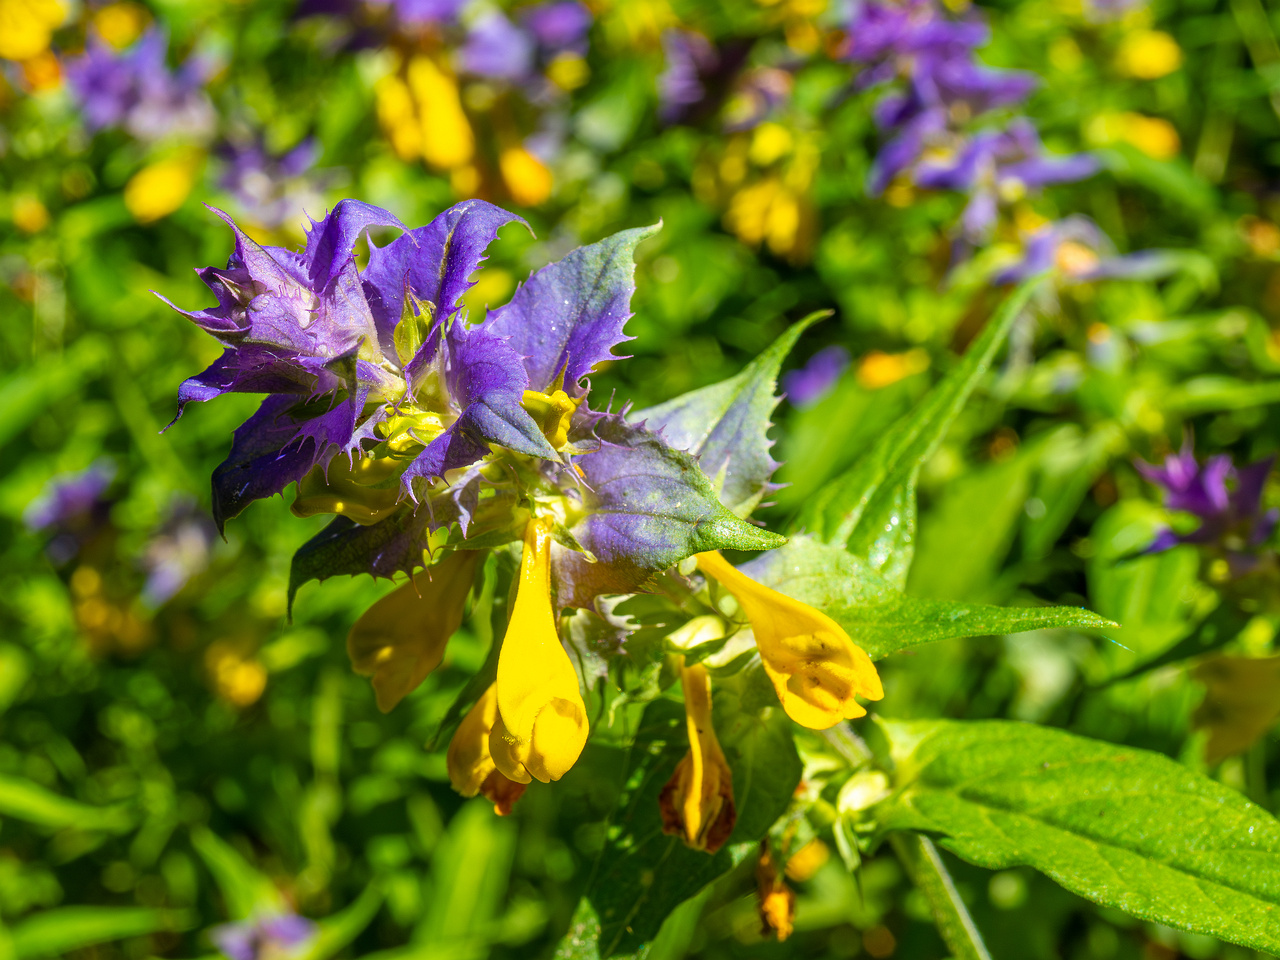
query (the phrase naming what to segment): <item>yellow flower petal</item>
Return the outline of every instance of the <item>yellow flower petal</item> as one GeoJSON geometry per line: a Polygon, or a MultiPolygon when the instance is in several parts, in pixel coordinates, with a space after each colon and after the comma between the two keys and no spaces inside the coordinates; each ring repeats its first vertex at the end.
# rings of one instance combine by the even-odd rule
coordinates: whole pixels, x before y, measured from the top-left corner
{"type": "Polygon", "coordinates": [[[450,742],[446,757],[447,769],[452,784],[459,793],[468,798],[482,794],[494,803],[496,813],[501,816],[509,815],[514,804],[524,792],[525,784],[511,781],[497,770],[489,750],[489,739],[498,715],[496,684],[491,685],[463,719],[450,742]]]}
{"type": "Polygon", "coordinates": [[[388,712],[423,681],[440,663],[448,640],[461,624],[466,597],[472,585],[479,552],[459,550],[429,569],[416,574],[412,582],[403,585],[371,606],[352,627],[347,640],[347,648],[355,673],[371,677],[379,709],[388,712]]]}
{"type": "Polygon", "coordinates": [[[678,835],[690,848],[714,854],[728,839],[737,820],[733,794],[732,774],[714,731],[711,714],[711,683],[705,667],[696,665],[680,668],[690,748],[661,792],[659,799],[664,833],[678,835]]]}
{"type": "Polygon", "coordinates": [[[64,22],[68,11],[67,5],[56,0],[0,0],[0,57],[15,60],[27,60],[35,57],[48,49],[52,38],[52,32],[64,22]]]}
{"type": "Polygon", "coordinates": [[[125,206],[138,222],[145,224],[153,222],[169,215],[180,208],[191,192],[203,158],[197,151],[185,151],[155,162],[142,169],[129,180],[124,189],[125,206]]]}
{"type": "Polygon", "coordinates": [[[496,683],[499,711],[489,743],[498,770],[510,779],[526,784],[532,777],[544,782],[556,781],[574,765],[584,746],[590,729],[575,670],[560,641],[550,598],[550,566],[551,522],[533,519],[526,528],[517,595],[498,662],[496,683]]]}
{"type": "Polygon", "coordinates": [[[521,147],[512,147],[501,152],[499,164],[503,179],[514,201],[521,206],[538,206],[550,197],[554,184],[553,174],[538,158],[521,147]]]}
{"type": "Polygon", "coordinates": [[[475,144],[472,129],[463,109],[456,81],[427,57],[417,56],[410,62],[407,74],[408,85],[417,103],[421,120],[422,155],[429,164],[440,169],[450,169],[468,164],[474,155],[475,144]]]}
{"type": "Polygon", "coordinates": [[[735,597],[751,623],[762,662],[785,711],[794,721],[813,729],[827,729],[842,720],[858,717],[867,713],[854,696],[878,701],[884,694],[877,671],[866,653],[853,643],[846,632],[828,616],[810,606],[764,586],[736,570],[717,553],[697,554],[699,569],[719,582],[735,597]]]}

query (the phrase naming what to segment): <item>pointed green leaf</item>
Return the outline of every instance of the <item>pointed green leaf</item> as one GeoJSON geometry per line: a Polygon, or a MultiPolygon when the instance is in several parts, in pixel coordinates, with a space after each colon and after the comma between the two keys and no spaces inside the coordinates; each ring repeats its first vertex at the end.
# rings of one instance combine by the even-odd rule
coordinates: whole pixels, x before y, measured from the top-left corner
{"type": "Polygon", "coordinates": [[[645,423],[675,448],[692,453],[717,490],[721,501],[739,517],[747,517],[770,489],[769,481],[779,464],[769,455],[773,443],[768,437],[772,415],[780,399],[775,393],[780,366],[803,332],[814,323],[832,314],[829,310],[815,312],[789,327],[778,339],[734,377],[688,393],[647,410],[630,414],[628,420],[645,423]]]}
{"type": "Polygon", "coordinates": [[[1086,610],[1072,607],[1008,607],[920,599],[903,595],[859,558],[834,545],[826,544],[807,536],[795,536],[783,547],[759,557],[742,567],[753,579],[821,610],[838,622],[874,661],[902,649],[947,638],[1003,634],[1050,628],[1102,629],[1116,624],[1086,610]]]}
{"type": "Polygon", "coordinates": [[[939,721],[905,722],[881,721],[894,755],[899,789],[874,811],[884,831],[913,830],[939,834],[940,844],[964,859],[991,870],[1031,865],[1076,894],[1147,920],[1272,952],[1280,952],[1280,823],[1265,810],[1234,791],[1156,753],[1075,736],[1062,731],[1011,721],[939,721]]]}
{"type": "Polygon", "coordinates": [[[8,816],[41,826],[56,829],[73,828],[86,831],[95,830],[118,833],[128,830],[133,824],[133,816],[127,808],[121,805],[102,807],[86,804],[58,795],[26,779],[14,776],[0,775],[0,816],[8,816]]]}
{"type": "Polygon", "coordinates": [[[907,486],[937,447],[960,409],[989,367],[1007,335],[1041,281],[1031,280],[1013,291],[969,349],[960,363],[927,395],[917,407],[894,425],[854,466],[820,490],[807,509],[801,512],[797,525],[830,543],[848,544],[854,552],[863,553],[876,540],[892,512],[892,504],[901,497],[899,489],[907,486]]]}
{"type": "Polygon", "coordinates": [[[287,906],[275,884],[246,861],[236,849],[205,827],[197,827],[191,831],[192,844],[213,876],[222,895],[228,916],[233,920],[243,920],[260,913],[283,913],[287,906]]]}

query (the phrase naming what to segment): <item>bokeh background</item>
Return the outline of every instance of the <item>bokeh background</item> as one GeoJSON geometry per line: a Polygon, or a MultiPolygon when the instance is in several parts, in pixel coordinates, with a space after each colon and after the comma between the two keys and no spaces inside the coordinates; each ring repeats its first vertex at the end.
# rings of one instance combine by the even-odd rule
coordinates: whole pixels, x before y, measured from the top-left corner
{"type": "MultiPolygon", "coordinates": [[[[662,233],[640,248],[631,362],[598,373],[593,390],[644,406],[731,375],[796,319],[817,308],[835,311],[800,340],[776,422],[783,488],[763,516],[781,525],[949,368],[1017,277],[1047,268],[1054,280],[922,476],[922,515],[910,593],[1007,604],[1031,599],[1087,606],[1124,624],[1106,638],[1060,631],[945,642],[885,661],[885,717],[1023,718],[1166,753],[1275,809],[1280,796],[1280,659],[1270,654],[1280,615],[1272,537],[1141,552],[1161,528],[1193,529],[1134,468],[1182,448],[1254,463],[1280,446],[1280,11],[1261,0],[957,0],[878,5],[846,0],[314,0],[0,1],[0,958],[356,956],[461,960],[552,956],[605,831],[589,777],[531,789],[507,820],[449,790],[442,754],[422,747],[491,640],[482,626],[464,625],[440,670],[388,716],[346,662],[345,632],[387,583],[340,579],[306,587],[286,619],[289,557],[323,522],[293,518],[284,499],[255,504],[219,539],[208,516],[208,478],[257,398],[233,395],[192,409],[168,432],[177,385],[216,357],[219,347],[152,294],[195,309],[209,298],[192,269],[225,261],[232,235],[204,204],[228,211],[258,241],[298,245],[304,220],[350,195],[387,208],[415,227],[457,200],[478,195],[521,212],[532,228],[506,227],[466,301],[473,315],[503,302],[530,270],[618,229],[663,221],[662,233]],[[222,927],[266,904],[311,922],[233,942],[222,927]]],[[[799,896],[795,935],[782,945],[762,936],[747,866],[719,881],[669,919],[649,958],[945,957],[926,904],[887,849],[851,877],[819,839],[787,865],[799,896]]],[[[996,960],[1247,957],[1253,953],[1090,906],[1032,871],[985,872],[948,859],[996,960]]],[[[1254,514],[1280,499],[1273,483],[1254,514]]]]}

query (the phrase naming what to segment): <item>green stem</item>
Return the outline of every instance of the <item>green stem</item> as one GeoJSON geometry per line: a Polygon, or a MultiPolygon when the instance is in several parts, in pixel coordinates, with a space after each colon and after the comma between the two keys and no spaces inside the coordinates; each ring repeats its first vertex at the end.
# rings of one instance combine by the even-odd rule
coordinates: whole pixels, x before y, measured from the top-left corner
{"type": "Polygon", "coordinates": [[[890,843],[916,886],[928,898],[939,933],[956,960],[992,960],[981,935],[968,912],[936,847],[930,839],[922,834],[899,832],[890,835],[890,843]]]}
{"type": "Polygon", "coordinates": [[[1269,88],[1269,99],[1274,112],[1280,118],[1280,45],[1273,30],[1267,11],[1259,0],[1231,0],[1231,9],[1242,37],[1254,62],[1256,70],[1269,88]]]}

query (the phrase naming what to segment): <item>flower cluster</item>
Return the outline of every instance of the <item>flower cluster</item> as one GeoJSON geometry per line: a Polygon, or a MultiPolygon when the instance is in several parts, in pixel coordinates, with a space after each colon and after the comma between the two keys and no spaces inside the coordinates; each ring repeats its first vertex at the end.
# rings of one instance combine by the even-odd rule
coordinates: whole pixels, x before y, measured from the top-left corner
{"type": "Polygon", "coordinates": [[[964,192],[970,198],[961,220],[962,237],[971,245],[986,242],[999,218],[1001,206],[1018,203],[1030,192],[1049,185],[1082,180],[1097,171],[1097,162],[1087,154],[1056,156],[1047,154],[1033,125],[1025,118],[972,131],[973,123],[1024,101],[1037,84],[1032,74],[990,68],[977,61],[974,52],[988,40],[988,29],[978,19],[950,20],[933,0],[914,0],[898,5],[865,0],[856,7],[844,56],[863,67],[855,83],[860,89],[892,81],[899,87],[884,95],[874,109],[876,124],[890,136],[873,163],[867,189],[876,195],[893,188],[909,191],[911,187],[964,192]]]}
{"type": "MultiPolygon", "coordinates": [[[[772,549],[783,541],[743,519],[771,487],[766,418],[748,430],[746,408],[720,404],[712,428],[697,394],[638,415],[591,408],[589,374],[626,340],[636,247],[653,229],[627,230],[536,271],[505,304],[471,324],[459,301],[499,229],[520,219],[482,200],[461,203],[413,231],[387,211],[348,199],[311,226],[302,252],[257,245],[223,214],[236,239],[227,267],[198,271],[219,300],[216,307],[183,313],[226,346],[221,359],[180,387],[178,408],[230,392],[268,393],[259,410],[235,432],[230,456],[213,475],[214,513],[220,526],[252,502],[298,484],[294,513],[336,515],[295,557],[292,586],[337,574],[407,575],[408,580],[375,604],[352,626],[347,645],[356,671],[370,676],[381,709],[390,710],[438,666],[489,553],[514,566],[511,607],[492,673],[467,704],[448,750],[449,775],[463,795],[483,793],[504,813],[532,780],[557,781],[576,763],[590,732],[583,682],[566,650],[570,609],[602,619],[605,600],[650,591],[675,597],[671,615],[686,614],[672,636],[718,643],[738,633],[751,643],[784,711],[800,724],[820,729],[865,712],[856,699],[883,695],[875,668],[842,628],[823,613],[767,587],[722,559],[719,549],[772,549]],[[356,239],[372,228],[404,231],[384,247],[370,241],[367,266],[355,261],[356,239]]],[[[711,725],[709,678],[697,663],[682,669],[691,749],[663,796],[664,822],[693,847],[714,851],[733,828],[732,777],[711,725]]]]}
{"type": "Polygon", "coordinates": [[[1261,509],[1263,492],[1275,458],[1269,457],[1243,467],[1236,467],[1229,455],[1213,456],[1203,463],[1197,462],[1189,438],[1179,453],[1169,455],[1161,467],[1139,461],[1138,469],[1148,480],[1162,489],[1167,509],[1192,514],[1201,522],[1194,530],[1182,535],[1171,529],[1161,530],[1146,552],[1159,552],[1181,544],[1192,544],[1213,548],[1226,562],[1228,576],[1239,576],[1257,571],[1270,555],[1262,549],[1270,539],[1280,518],[1280,509],[1261,509]]]}

